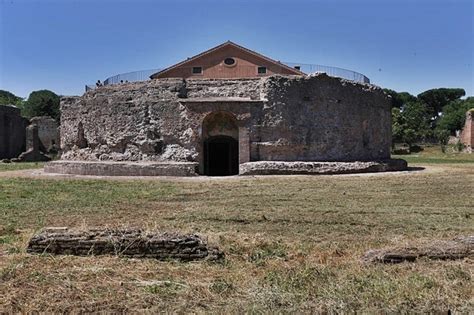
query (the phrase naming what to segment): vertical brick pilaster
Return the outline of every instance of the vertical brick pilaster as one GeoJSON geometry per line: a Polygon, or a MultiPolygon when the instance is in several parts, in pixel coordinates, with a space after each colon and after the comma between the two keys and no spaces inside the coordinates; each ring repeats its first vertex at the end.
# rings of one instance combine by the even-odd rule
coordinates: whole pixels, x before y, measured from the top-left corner
{"type": "Polygon", "coordinates": [[[244,127],[239,127],[239,164],[245,163],[250,161],[250,152],[249,133],[248,128],[244,127]]]}

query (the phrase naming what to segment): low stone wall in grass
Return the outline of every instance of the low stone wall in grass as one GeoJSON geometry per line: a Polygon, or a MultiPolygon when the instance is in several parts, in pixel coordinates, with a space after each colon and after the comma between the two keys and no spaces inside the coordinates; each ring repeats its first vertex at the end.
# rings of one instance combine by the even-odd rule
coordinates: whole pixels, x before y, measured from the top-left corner
{"type": "MultiPolygon", "coordinates": [[[[198,176],[198,163],[194,162],[118,162],[106,161],[102,162],[90,161],[54,161],[46,164],[44,168],[46,173],[105,176],[198,176]]],[[[266,161],[251,162],[240,164],[239,175],[314,175],[337,174],[363,173],[374,172],[398,171],[407,170],[407,165],[406,161],[399,159],[394,159],[385,161],[359,162],[300,162],[266,161]]]]}
{"type": "Polygon", "coordinates": [[[45,253],[59,255],[75,255],[79,256],[102,255],[113,255],[136,258],[152,258],[161,260],[174,259],[187,261],[196,260],[214,260],[223,258],[223,254],[219,249],[209,246],[206,240],[195,234],[182,234],[149,232],[138,229],[89,229],[85,230],[64,228],[46,228],[31,238],[27,248],[27,253],[41,254],[45,253]]]}
{"type": "Polygon", "coordinates": [[[473,236],[459,237],[452,240],[436,240],[423,244],[414,244],[403,246],[368,251],[363,257],[362,260],[368,263],[391,263],[414,262],[420,258],[424,258],[432,260],[453,260],[462,259],[470,257],[474,257],[474,234],[473,236]]]}

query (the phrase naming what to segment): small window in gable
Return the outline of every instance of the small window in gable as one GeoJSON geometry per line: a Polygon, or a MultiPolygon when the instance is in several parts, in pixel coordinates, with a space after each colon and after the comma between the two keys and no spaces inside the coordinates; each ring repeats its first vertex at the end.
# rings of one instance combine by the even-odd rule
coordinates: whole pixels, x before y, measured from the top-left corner
{"type": "Polygon", "coordinates": [[[267,72],[267,68],[264,66],[259,66],[258,69],[257,73],[260,74],[266,74],[267,72]]]}
{"type": "Polygon", "coordinates": [[[202,67],[192,67],[192,73],[195,74],[202,74],[202,67]]]}
{"type": "Polygon", "coordinates": [[[235,64],[236,62],[234,58],[227,58],[224,60],[224,64],[228,66],[231,66],[235,64]]]}

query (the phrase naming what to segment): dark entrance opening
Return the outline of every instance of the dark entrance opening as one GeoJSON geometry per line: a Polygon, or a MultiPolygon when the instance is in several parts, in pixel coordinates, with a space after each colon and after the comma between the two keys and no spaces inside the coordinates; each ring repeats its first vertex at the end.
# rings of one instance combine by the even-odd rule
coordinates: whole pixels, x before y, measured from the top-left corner
{"type": "Polygon", "coordinates": [[[204,174],[211,176],[225,176],[238,174],[238,141],[231,137],[227,136],[215,136],[208,139],[204,142],[204,174]]]}

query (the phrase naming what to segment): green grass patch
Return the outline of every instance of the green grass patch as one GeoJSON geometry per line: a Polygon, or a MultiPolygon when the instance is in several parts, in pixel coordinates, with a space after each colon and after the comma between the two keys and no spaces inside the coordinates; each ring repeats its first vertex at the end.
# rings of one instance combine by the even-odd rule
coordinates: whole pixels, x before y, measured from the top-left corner
{"type": "Polygon", "coordinates": [[[169,281],[165,281],[158,283],[145,286],[145,291],[151,294],[155,294],[159,295],[163,297],[173,296],[175,295],[184,288],[184,285],[180,284],[181,283],[176,283],[169,281]]]}
{"type": "Polygon", "coordinates": [[[271,259],[279,259],[277,258],[283,259],[287,257],[287,250],[284,245],[280,242],[275,242],[271,243],[264,243],[255,247],[253,251],[249,254],[249,261],[250,261],[258,265],[264,265],[266,260],[271,259]]]}
{"type": "Polygon", "coordinates": [[[447,148],[446,152],[442,152],[440,146],[426,146],[422,151],[415,153],[404,155],[392,155],[392,158],[398,158],[406,160],[410,164],[414,163],[415,164],[465,164],[474,163],[474,154],[470,153],[466,153],[458,152],[452,147],[447,148]]]}
{"type": "Polygon", "coordinates": [[[23,170],[26,169],[36,169],[43,168],[45,163],[43,162],[30,162],[10,163],[1,163],[0,161],[0,172],[5,171],[23,170]]]}

